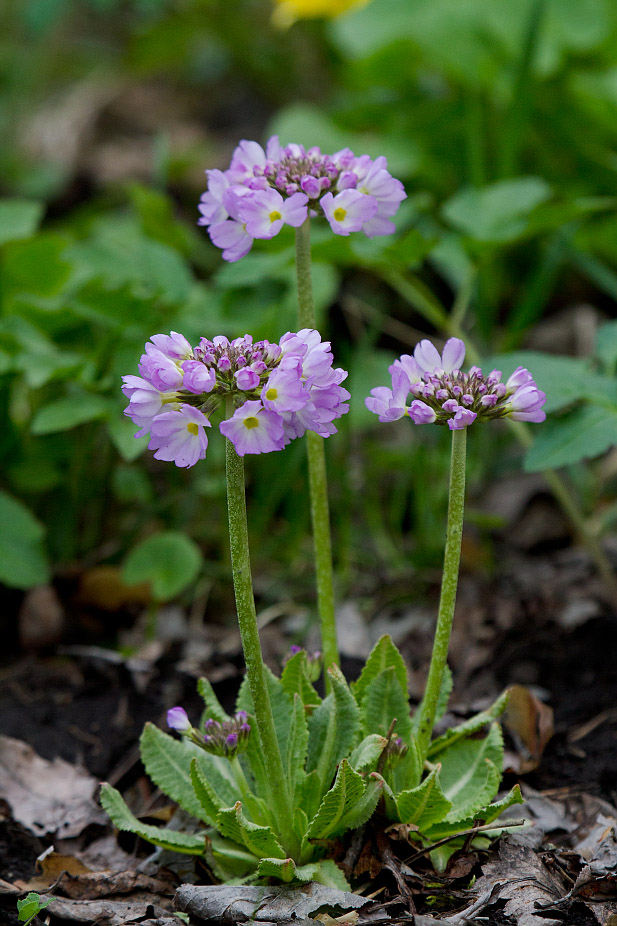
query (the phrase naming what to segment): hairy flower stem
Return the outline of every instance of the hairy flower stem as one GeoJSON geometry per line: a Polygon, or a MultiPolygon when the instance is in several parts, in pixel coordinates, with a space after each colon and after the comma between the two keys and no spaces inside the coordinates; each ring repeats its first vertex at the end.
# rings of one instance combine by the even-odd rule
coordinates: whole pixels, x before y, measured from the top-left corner
{"type": "MultiPolygon", "coordinates": [[[[311,514],[313,537],[318,609],[321,626],[322,647],[325,670],[333,664],[340,665],[336,633],[332,551],[324,438],[309,430],[306,434],[311,514]]],[[[298,297],[298,318],[299,328],[315,328],[316,324],[312,290],[311,269],[310,218],[296,230],[296,266],[298,297]]],[[[326,684],[329,688],[329,676],[325,671],[326,684]]]]}
{"type": "MultiPolygon", "coordinates": [[[[431,323],[448,335],[464,339],[467,347],[467,357],[474,364],[480,364],[480,354],[468,335],[464,332],[457,316],[448,315],[447,310],[422,281],[411,274],[406,274],[391,268],[378,267],[375,272],[431,323]]],[[[607,591],[613,601],[617,594],[617,579],[613,568],[596,534],[589,526],[573,493],[572,488],[562,476],[554,470],[543,470],[543,475],[555,498],[568,518],[586,549],[605,585],[607,591]]],[[[508,420],[507,424],[523,447],[529,447],[532,441],[525,423],[508,420]]]]}
{"type": "Polygon", "coordinates": [[[243,459],[239,456],[230,440],[226,439],[226,466],[228,510],[232,571],[238,620],[248,679],[270,792],[268,803],[275,817],[283,846],[292,857],[299,858],[299,842],[292,829],[293,810],[276,735],[270,699],[265,676],[263,658],[258,630],[253,590],[248,539],[243,459]]]}
{"type": "Polygon", "coordinates": [[[437,622],[428,677],[424,696],[419,709],[418,744],[421,757],[425,760],[429,747],[446,664],[453,621],[457,589],[464,515],[466,448],[466,428],[452,431],[452,450],[450,470],[449,495],[445,549],[442,582],[437,622]]]}

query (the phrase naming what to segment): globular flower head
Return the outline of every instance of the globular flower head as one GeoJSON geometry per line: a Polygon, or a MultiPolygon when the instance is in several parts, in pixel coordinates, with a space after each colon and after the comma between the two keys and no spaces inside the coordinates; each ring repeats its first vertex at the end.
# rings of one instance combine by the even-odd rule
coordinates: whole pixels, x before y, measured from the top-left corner
{"type": "Polygon", "coordinates": [[[207,170],[208,189],[201,197],[198,224],[207,226],[212,243],[223,250],[223,259],[234,262],[247,254],[255,238],[268,239],[278,234],[284,225],[299,227],[310,216],[324,216],[334,233],[345,236],[360,231],[370,237],[392,233],[396,228],[390,220],[406,197],[402,183],[389,173],[385,156],[373,160],[366,155],[356,157],[348,148],[331,155],[322,153],[318,147],[305,148],[297,144],[282,146],[274,135],[268,142],[265,150],[256,142],[242,140],[235,150],[228,170],[207,170]]]}
{"type": "Polygon", "coordinates": [[[546,416],[542,407],[546,400],[545,394],[537,387],[530,372],[520,366],[503,384],[501,371],[494,370],[486,376],[476,365],[466,372],[460,370],[465,356],[465,345],[460,339],[451,338],[446,343],[442,354],[429,340],[423,340],[416,346],[413,356],[403,355],[390,368],[392,387],[376,387],[365,401],[367,408],[379,416],[379,421],[390,421],[407,416],[416,424],[434,423],[447,426],[451,430],[462,430],[477,421],[508,417],[521,421],[542,422],[546,416]]]}
{"type": "Polygon", "coordinates": [[[220,722],[213,719],[207,719],[204,726],[204,735],[199,743],[207,752],[227,758],[232,758],[246,750],[252,726],[248,723],[248,714],[244,711],[238,711],[232,720],[220,722]]]}
{"type": "Polygon", "coordinates": [[[210,417],[231,400],[233,414],[220,424],[220,431],[233,443],[239,455],[278,451],[309,429],[327,437],[336,432],[333,421],[347,412],[349,394],[341,385],[347,375],[346,371],[334,367],[329,342],[323,342],[315,329],[304,329],[297,333],[286,333],[277,344],[265,340],[254,342],[250,334],[230,341],[226,337],[202,338],[194,349],[180,334],[155,335],[147,345],[140,362],[141,376],[123,376],[123,390],[130,402],[125,412],[140,429],[135,436],[150,432],[150,447],[157,459],[171,461],[182,467],[189,467],[205,457],[208,441],[205,429],[211,426],[210,417]]]}

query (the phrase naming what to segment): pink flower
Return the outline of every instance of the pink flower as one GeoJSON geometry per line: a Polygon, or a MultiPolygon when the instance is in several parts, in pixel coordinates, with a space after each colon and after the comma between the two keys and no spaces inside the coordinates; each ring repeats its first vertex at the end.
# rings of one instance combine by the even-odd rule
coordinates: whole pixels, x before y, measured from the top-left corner
{"type": "Polygon", "coordinates": [[[246,232],[254,238],[266,239],[271,238],[278,234],[284,224],[294,227],[298,227],[303,224],[307,217],[307,207],[308,197],[303,193],[295,193],[285,200],[276,189],[268,189],[255,192],[253,196],[244,196],[239,203],[239,212],[246,224],[246,232]]]}
{"type": "Polygon", "coordinates": [[[377,202],[371,197],[356,190],[348,189],[334,196],[330,192],[325,194],[320,201],[324,213],[329,222],[332,229],[336,234],[346,236],[353,232],[361,231],[364,224],[376,215],[378,208],[377,202]]]}
{"type": "Polygon", "coordinates": [[[234,415],[221,423],[220,430],[233,444],[238,455],[264,453],[281,450],[285,445],[286,441],[282,422],[280,416],[275,413],[264,408],[260,401],[248,401],[235,411],[234,415]]]}
{"type": "Polygon", "coordinates": [[[184,403],[180,408],[161,413],[153,419],[150,431],[151,437],[148,449],[155,450],[154,457],[160,460],[175,462],[178,467],[191,467],[199,460],[205,458],[208,443],[205,428],[211,426],[206,416],[199,410],[184,403]]]}

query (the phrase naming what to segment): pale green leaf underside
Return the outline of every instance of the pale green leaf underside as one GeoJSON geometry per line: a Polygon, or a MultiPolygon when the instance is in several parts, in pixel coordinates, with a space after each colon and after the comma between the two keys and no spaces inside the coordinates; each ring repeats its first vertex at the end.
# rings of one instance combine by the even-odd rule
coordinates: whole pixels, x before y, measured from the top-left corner
{"type": "Polygon", "coordinates": [[[378,640],[370,654],[359,678],[351,687],[354,695],[359,704],[363,701],[368,687],[378,676],[389,668],[393,669],[401,689],[407,696],[408,686],[407,670],[401,655],[389,636],[385,635],[378,640]]]}
{"type": "Polygon", "coordinates": [[[403,823],[411,823],[417,825],[421,831],[442,820],[453,806],[444,793],[440,781],[440,769],[438,765],[421,784],[414,788],[400,793],[396,799],[396,803],[399,821],[403,823]]]}
{"type": "Polygon", "coordinates": [[[103,807],[119,830],[130,832],[157,846],[181,853],[195,855],[203,855],[205,848],[205,834],[187,834],[160,827],[143,824],[132,814],[119,792],[108,784],[103,784],[101,789],[100,800],[103,807]]]}
{"type": "Polygon", "coordinates": [[[233,807],[221,809],[217,814],[216,825],[219,832],[225,837],[245,847],[258,858],[274,858],[285,859],[286,855],[272,830],[268,827],[258,825],[249,821],[242,812],[242,805],[239,800],[233,807]]]}

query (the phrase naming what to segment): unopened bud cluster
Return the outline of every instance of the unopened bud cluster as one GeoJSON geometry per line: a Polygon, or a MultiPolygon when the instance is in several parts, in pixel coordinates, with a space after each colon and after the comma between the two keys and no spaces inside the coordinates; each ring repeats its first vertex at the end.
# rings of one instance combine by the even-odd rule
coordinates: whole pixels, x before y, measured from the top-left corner
{"type": "Polygon", "coordinates": [[[322,654],[320,650],[308,651],[303,647],[296,645],[291,645],[289,652],[283,659],[283,664],[285,664],[293,657],[297,655],[301,652],[305,652],[309,678],[313,683],[320,677],[323,661],[322,654]]]}
{"type": "Polygon", "coordinates": [[[183,707],[174,707],[167,712],[167,723],[170,728],[178,732],[208,752],[230,759],[242,752],[247,748],[251,727],[248,721],[248,714],[244,711],[238,711],[231,720],[220,722],[213,719],[207,719],[204,728],[204,735],[192,725],[183,707]]]}

